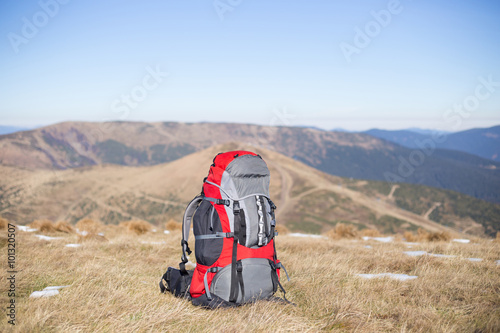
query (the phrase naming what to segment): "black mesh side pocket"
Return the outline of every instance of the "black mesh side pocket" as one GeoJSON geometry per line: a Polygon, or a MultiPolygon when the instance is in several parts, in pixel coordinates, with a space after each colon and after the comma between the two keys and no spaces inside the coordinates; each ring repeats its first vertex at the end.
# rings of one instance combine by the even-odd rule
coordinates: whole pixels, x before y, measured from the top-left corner
{"type": "MultiPolygon", "coordinates": [[[[195,237],[205,235],[214,235],[218,232],[222,233],[222,228],[219,216],[216,210],[209,200],[203,200],[193,217],[193,232],[195,237]]],[[[214,238],[210,239],[195,239],[195,250],[196,262],[205,266],[211,266],[217,261],[222,251],[223,245],[223,238],[214,238]]]]}

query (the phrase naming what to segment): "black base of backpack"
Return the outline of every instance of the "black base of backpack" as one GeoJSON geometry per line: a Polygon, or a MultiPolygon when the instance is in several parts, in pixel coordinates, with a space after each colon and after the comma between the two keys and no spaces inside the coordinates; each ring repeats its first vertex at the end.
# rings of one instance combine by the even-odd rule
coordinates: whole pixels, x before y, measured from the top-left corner
{"type": "MultiPolygon", "coordinates": [[[[197,298],[192,298],[189,291],[194,270],[185,270],[186,274],[182,274],[182,270],[172,267],[168,267],[159,284],[162,293],[169,292],[175,296],[180,298],[184,298],[191,301],[193,305],[208,309],[226,308],[237,307],[243,305],[226,301],[216,295],[212,295],[212,299],[208,301],[206,293],[197,298]]],[[[266,300],[286,304],[290,304],[295,306],[295,304],[283,298],[272,296],[266,300]]]]}
{"type": "Polygon", "coordinates": [[[185,270],[185,274],[182,274],[182,270],[171,267],[168,267],[167,271],[163,276],[159,284],[162,293],[171,292],[175,297],[185,298],[190,300],[191,298],[189,291],[194,270],[185,270]]]}

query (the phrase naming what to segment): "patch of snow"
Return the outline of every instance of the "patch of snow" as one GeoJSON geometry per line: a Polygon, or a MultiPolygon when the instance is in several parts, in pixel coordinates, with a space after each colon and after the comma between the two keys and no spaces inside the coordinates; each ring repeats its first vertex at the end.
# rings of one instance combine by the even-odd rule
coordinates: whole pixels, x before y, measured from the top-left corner
{"type": "Polygon", "coordinates": [[[439,254],[428,254],[435,257],[449,258],[453,258],[457,256],[454,255],[451,255],[439,254]]]}
{"type": "Polygon", "coordinates": [[[59,239],[62,237],[53,237],[42,235],[34,235],[37,237],[41,239],[42,240],[50,241],[51,240],[59,239]]]}
{"type": "Polygon", "coordinates": [[[35,291],[28,297],[32,298],[49,297],[54,296],[59,294],[59,289],[65,288],[70,286],[52,286],[50,287],[46,287],[44,290],[40,291],[35,291]]]}
{"type": "Polygon", "coordinates": [[[390,237],[375,237],[363,236],[362,239],[366,241],[369,240],[373,240],[385,243],[389,243],[394,241],[394,237],[388,236],[390,237]]]}
{"type": "Polygon", "coordinates": [[[459,243],[465,243],[463,244],[470,243],[470,240],[468,239],[454,239],[451,241],[459,243]]]}
{"type": "Polygon", "coordinates": [[[80,231],[77,227],[76,232],[76,233],[82,236],[84,236],[88,235],[88,232],[84,230],[85,231],[80,231]]]}
{"type": "Polygon", "coordinates": [[[420,245],[420,243],[416,242],[404,242],[404,244],[411,246],[416,245],[420,245]]]}
{"type": "Polygon", "coordinates": [[[193,262],[189,261],[185,264],[187,265],[191,265],[192,267],[196,267],[197,264],[195,263],[191,263],[193,262]]]}
{"type": "Polygon", "coordinates": [[[426,251],[405,251],[404,253],[410,256],[420,256],[428,254],[426,251]]]}
{"type": "Polygon", "coordinates": [[[364,247],[370,249],[373,247],[369,245],[365,245],[364,247]]]}
{"type": "Polygon", "coordinates": [[[155,233],[157,232],[157,229],[152,229],[152,232],[155,233]]]}
{"type": "Polygon", "coordinates": [[[42,290],[44,291],[35,291],[28,297],[32,298],[49,297],[54,296],[59,294],[59,290],[46,290],[48,291],[42,290]]]}
{"type": "Polygon", "coordinates": [[[466,258],[470,261],[475,262],[479,262],[483,260],[484,259],[478,258],[466,258]]]}
{"type": "Polygon", "coordinates": [[[325,236],[313,234],[294,233],[290,233],[289,236],[296,237],[301,237],[318,238],[326,238],[325,236]]]}
{"type": "Polygon", "coordinates": [[[168,230],[164,230],[164,234],[170,234],[170,231],[168,230]]]}
{"type": "Polygon", "coordinates": [[[500,260],[496,260],[496,264],[499,265],[500,265],[500,260]]]}
{"type": "Polygon", "coordinates": [[[83,245],[81,244],[66,244],[65,247],[74,248],[80,247],[83,245]]]}
{"type": "Polygon", "coordinates": [[[146,244],[159,245],[166,244],[166,242],[164,241],[159,242],[155,242],[141,241],[142,244],[146,244]]]}
{"type": "Polygon", "coordinates": [[[405,251],[404,253],[410,256],[418,256],[427,255],[436,257],[449,258],[453,258],[457,256],[453,255],[437,254],[428,253],[425,251],[405,251]]]}
{"type": "Polygon", "coordinates": [[[20,230],[26,232],[34,232],[38,230],[39,229],[33,228],[31,228],[27,226],[17,225],[16,227],[20,230]]]}
{"type": "Polygon", "coordinates": [[[100,232],[102,233],[98,233],[98,235],[104,237],[104,233],[100,232]]]}
{"type": "Polygon", "coordinates": [[[384,273],[379,273],[381,274],[355,274],[358,276],[368,279],[383,277],[387,277],[401,281],[412,280],[410,279],[415,279],[419,276],[410,276],[406,274],[385,273],[384,273]]]}

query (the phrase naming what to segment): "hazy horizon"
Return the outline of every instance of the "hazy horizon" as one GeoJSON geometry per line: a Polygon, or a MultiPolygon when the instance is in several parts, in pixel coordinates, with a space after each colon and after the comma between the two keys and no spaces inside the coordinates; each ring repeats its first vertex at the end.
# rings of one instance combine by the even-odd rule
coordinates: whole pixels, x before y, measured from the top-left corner
{"type": "MultiPolygon", "coordinates": [[[[496,124],[488,127],[477,127],[465,128],[458,131],[446,131],[435,128],[409,127],[391,129],[379,127],[370,127],[358,130],[352,130],[348,128],[339,127],[331,128],[324,128],[317,126],[290,124],[292,125],[278,124],[272,125],[243,122],[219,121],[178,121],[166,120],[152,121],[130,120],[108,120],[109,122],[113,122],[117,121],[122,122],[162,122],[196,123],[230,123],[246,125],[271,126],[300,127],[308,127],[315,128],[326,131],[335,131],[358,132],[362,132],[370,130],[399,131],[407,131],[416,132],[427,131],[431,132],[434,131],[452,133],[460,132],[475,129],[482,129],[500,126],[500,124],[496,124]]],[[[54,125],[66,122],[85,122],[102,123],[106,121],[73,120],[69,119],[52,123],[33,125],[35,126],[22,126],[0,123],[0,127],[10,127],[22,130],[31,130],[54,125]]]]}

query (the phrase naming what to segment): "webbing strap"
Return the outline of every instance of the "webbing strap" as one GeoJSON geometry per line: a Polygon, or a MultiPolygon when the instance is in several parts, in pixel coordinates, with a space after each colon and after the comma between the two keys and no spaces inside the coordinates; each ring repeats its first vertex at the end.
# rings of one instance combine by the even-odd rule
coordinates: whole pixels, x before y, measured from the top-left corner
{"type": "Polygon", "coordinates": [[[207,298],[210,302],[212,299],[208,284],[207,278],[207,274],[210,273],[215,273],[219,271],[220,269],[220,267],[212,267],[208,269],[207,270],[204,276],[204,284],[207,297],[207,298]]]}
{"type": "Polygon", "coordinates": [[[230,200],[226,199],[219,199],[208,197],[203,197],[203,200],[206,200],[212,202],[216,204],[228,206],[230,205],[230,200]]]}
{"type": "Polygon", "coordinates": [[[237,262],[237,270],[238,280],[241,291],[241,296],[242,302],[244,302],[245,296],[245,291],[244,287],[243,274],[242,275],[243,268],[241,260],[237,262]]]}
{"type": "Polygon", "coordinates": [[[241,221],[240,222],[241,217],[240,213],[241,213],[239,204],[238,200],[233,202],[234,225],[233,229],[234,233],[234,237],[232,253],[231,274],[231,283],[229,301],[234,303],[237,301],[238,293],[237,268],[237,249],[239,232],[241,221]]]}
{"type": "Polygon", "coordinates": [[[276,265],[276,266],[278,269],[283,268],[284,272],[285,271],[287,278],[288,281],[290,281],[290,279],[286,269],[284,265],[281,262],[276,265]]]}
{"type": "Polygon", "coordinates": [[[195,236],[195,240],[213,239],[216,238],[230,238],[234,237],[234,233],[231,232],[227,233],[221,232],[217,232],[214,234],[199,235],[195,236]]]}
{"type": "Polygon", "coordinates": [[[286,296],[286,292],[285,290],[279,281],[279,279],[277,279],[277,282],[283,294],[283,297],[286,302],[291,303],[291,302],[287,300],[286,296]]]}
{"type": "MultiPolygon", "coordinates": [[[[283,294],[283,297],[286,302],[289,303],[293,304],[286,299],[286,292],[284,288],[280,282],[278,277],[276,271],[278,268],[284,268],[284,266],[280,263],[272,263],[271,266],[273,270],[274,270],[276,274],[273,274],[273,280],[276,282],[283,294]]],[[[285,272],[287,276],[288,280],[290,280],[288,274],[285,268],[285,272]]]]}
{"type": "Polygon", "coordinates": [[[274,263],[278,262],[277,261],[277,258],[275,241],[275,237],[277,234],[277,232],[275,230],[276,225],[275,214],[276,206],[269,198],[268,200],[270,205],[271,211],[271,217],[272,219],[270,224],[271,226],[271,236],[273,240],[273,248],[274,252],[273,255],[274,263]]]}

